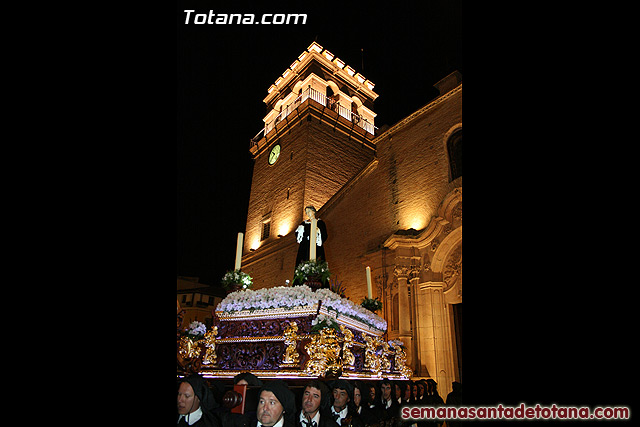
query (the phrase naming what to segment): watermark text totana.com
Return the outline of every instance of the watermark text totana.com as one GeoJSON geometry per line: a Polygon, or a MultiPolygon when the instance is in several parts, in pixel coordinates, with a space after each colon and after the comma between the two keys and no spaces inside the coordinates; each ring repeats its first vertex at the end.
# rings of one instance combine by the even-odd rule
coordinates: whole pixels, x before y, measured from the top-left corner
{"type": "Polygon", "coordinates": [[[306,24],[307,18],[307,14],[275,14],[267,13],[259,15],[248,13],[238,14],[214,13],[213,9],[205,13],[198,13],[194,10],[184,10],[185,16],[184,24],[194,24],[225,25],[232,24],[251,25],[255,24],[270,25],[306,24]]]}

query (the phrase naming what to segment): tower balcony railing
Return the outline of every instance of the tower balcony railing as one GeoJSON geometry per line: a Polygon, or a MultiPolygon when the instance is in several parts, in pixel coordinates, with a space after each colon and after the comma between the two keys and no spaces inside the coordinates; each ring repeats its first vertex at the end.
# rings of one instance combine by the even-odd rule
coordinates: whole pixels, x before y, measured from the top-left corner
{"type": "Polygon", "coordinates": [[[361,116],[355,113],[349,108],[342,105],[332,97],[328,97],[315,89],[308,87],[291,103],[284,107],[276,117],[265,125],[251,140],[250,147],[254,145],[272,130],[294,110],[308,99],[310,99],[321,105],[329,108],[348,120],[362,128],[372,135],[375,135],[375,130],[378,128],[361,116]]]}

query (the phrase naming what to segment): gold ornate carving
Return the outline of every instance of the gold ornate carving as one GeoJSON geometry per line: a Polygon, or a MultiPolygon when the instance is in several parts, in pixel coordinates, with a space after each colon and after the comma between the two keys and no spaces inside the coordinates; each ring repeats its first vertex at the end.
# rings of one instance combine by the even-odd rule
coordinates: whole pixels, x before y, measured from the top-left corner
{"type": "Polygon", "coordinates": [[[203,341],[204,345],[207,349],[207,350],[203,359],[203,364],[208,364],[215,365],[217,361],[217,356],[215,351],[216,343],[217,330],[217,326],[213,326],[205,335],[203,341]]]}
{"type": "Polygon", "coordinates": [[[382,351],[380,355],[380,367],[381,371],[385,371],[387,372],[391,370],[391,364],[389,356],[393,354],[388,343],[380,338],[376,336],[377,345],[382,347],[382,351]]]}
{"type": "Polygon", "coordinates": [[[178,343],[178,349],[177,360],[180,366],[187,372],[197,372],[203,364],[215,366],[217,361],[217,356],[215,351],[216,343],[217,327],[214,327],[205,334],[203,338],[196,341],[184,335],[178,343]],[[205,348],[206,350],[204,353],[204,357],[200,358],[205,348]]]}
{"type": "Polygon", "coordinates": [[[342,368],[343,370],[347,369],[352,370],[354,369],[355,359],[354,355],[350,349],[354,344],[352,331],[351,331],[343,325],[339,326],[344,337],[344,341],[342,349],[342,368]]]}
{"type": "Polygon", "coordinates": [[[382,374],[381,370],[380,357],[376,353],[376,349],[378,344],[379,338],[374,339],[374,338],[363,333],[362,334],[366,344],[365,353],[364,368],[374,373],[380,378],[382,374]]]}
{"type": "Polygon", "coordinates": [[[319,377],[326,376],[339,376],[341,373],[341,368],[342,364],[339,356],[341,348],[338,342],[335,329],[330,328],[322,328],[319,334],[312,334],[310,342],[304,346],[309,356],[309,359],[305,366],[305,370],[308,374],[319,377]]]}
{"type": "Polygon", "coordinates": [[[362,334],[366,344],[365,351],[364,369],[368,370],[375,374],[377,377],[381,377],[384,372],[390,373],[391,367],[390,356],[394,355],[394,352],[389,345],[389,344],[379,337],[374,337],[362,334]]]}
{"type": "Polygon", "coordinates": [[[201,348],[196,344],[200,341],[195,342],[190,338],[183,336],[180,341],[178,354],[184,359],[191,359],[199,357],[201,352],[201,348]]]}
{"type": "Polygon", "coordinates": [[[407,358],[406,353],[402,348],[402,347],[397,344],[392,342],[391,345],[395,352],[395,370],[405,377],[410,378],[413,374],[411,369],[407,365],[406,367],[406,362],[407,358]]]}
{"type": "Polygon", "coordinates": [[[297,336],[298,327],[296,322],[290,322],[284,331],[285,345],[286,346],[281,367],[288,367],[299,364],[300,357],[297,351],[297,346],[299,337],[297,336]]]}

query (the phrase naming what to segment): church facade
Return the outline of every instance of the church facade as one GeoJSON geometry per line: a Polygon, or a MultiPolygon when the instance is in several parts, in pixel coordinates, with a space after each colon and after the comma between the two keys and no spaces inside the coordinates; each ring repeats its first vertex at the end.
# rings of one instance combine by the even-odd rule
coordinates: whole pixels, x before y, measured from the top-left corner
{"type": "Polygon", "coordinates": [[[382,315],[388,322],[387,340],[403,340],[414,378],[434,378],[442,397],[451,391],[451,381],[462,381],[462,160],[462,86],[460,73],[454,72],[436,84],[440,96],[386,130],[376,129],[373,103],[377,97],[374,84],[314,41],[271,87],[264,101],[268,112],[264,127],[251,141],[249,149],[255,160],[242,259],[242,270],[253,276],[255,289],[285,285],[292,280],[298,246],[294,230],[304,219],[304,207],[313,204],[328,230],[325,253],[333,278],[346,286],[345,296],[358,303],[367,295],[365,268],[371,267],[374,296],[383,301],[382,315]]]}

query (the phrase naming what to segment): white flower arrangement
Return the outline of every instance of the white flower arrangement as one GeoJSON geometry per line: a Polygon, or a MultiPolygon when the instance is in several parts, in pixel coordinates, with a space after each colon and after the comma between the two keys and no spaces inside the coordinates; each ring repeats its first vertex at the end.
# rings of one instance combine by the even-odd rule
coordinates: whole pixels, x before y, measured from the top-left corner
{"type": "Polygon", "coordinates": [[[317,277],[320,281],[320,282],[324,283],[330,278],[330,273],[327,262],[320,259],[316,260],[310,260],[301,262],[296,268],[294,272],[294,280],[302,284],[310,277],[313,276],[317,277]]]}
{"type": "Polygon", "coordinates": [[[233,285],[238,285],[242,287],[242,289],[247,289],[251,288],[252,284],[252,277],[245,273],[240,270],[232,270],[234,271],[229,271],[222,277],[221,283],[224,289],[228,289],[233,285]]]}
{"type": "Polygon", "coordinates": [[[194,322],[191,322],[187,330],[186,331],[186,335],[191,338],[196,339],[200,338],[204,336],[206,332],[206,327],[202,322],[196,321],[192,321],[194,322]]]}
{"type": "Polygon", "coordinates": [[[319,314],[311,323],[312,327],[310,332],[316,332],[326,327],[336,329],[334,330],[340,331],[339,324],[334,316],[330,315],[319,314]]]}
{"type": "Polygon", "coordinates": [[[334,319],[342,315],[352,318],[381,331],[387,331],[387,321],[379,316],[347,299],[343,298],[328,289],[320,289],[314,292],[307,285],[302,286],[288,287],[281,286],[256,290],[242,290],[231,293],[217,305],[217,310],[230,313],[246,310],[258,310],[283,308],[288,309],[316,305],[320,299],[323,307],[335,312],[334,319]]]}

